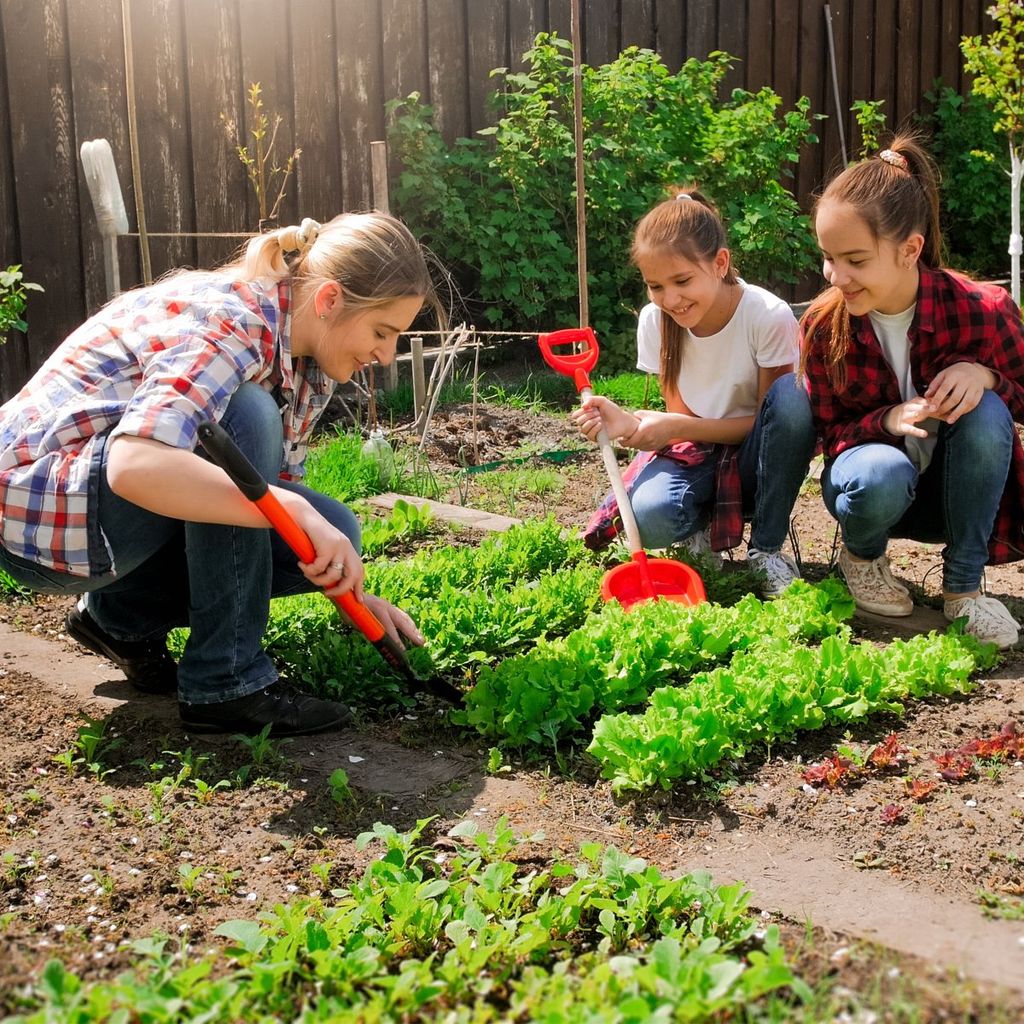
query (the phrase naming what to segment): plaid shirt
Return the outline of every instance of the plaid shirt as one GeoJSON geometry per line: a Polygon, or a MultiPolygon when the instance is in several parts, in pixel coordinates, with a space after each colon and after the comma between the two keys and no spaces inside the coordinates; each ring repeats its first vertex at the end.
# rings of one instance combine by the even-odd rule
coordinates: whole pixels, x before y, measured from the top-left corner
{"type": "MultiPolygon", "coordinates": [[[[976,283],[948,271],[922,269],[915,316],[908,332],[914,388],[922,395],[939,371],[958,362],[979,363],[996,375],[994,391],[1006,404],[1017,424],[1024,424],[1024,329],[1020,312],[1003,288],[976,283]]],[[[838,393],[829,380],[823,357],[828,325],[822,325],[811,337],[803,339],[806,349],[806,386],[826,458],[833,459],[848,448],[867,443],[883,443],[904,449],[904,438],[888,434],[881,424],[888,409],[902,402],[899,383],[886,360],[868,317],[852,316],[853,339],[845,360],[847,387],[838,393]]],[[[989,543],[989,564],[999,564],[1024,558],[1024,453],[1019,436],[1015,436],[1009,474],[989,543]]]]}
{"type": "Polygon", "coordinates": [[[293,370],[290,348],[290,285],[282,281],[233,282],[211,275],[189,274],[121,295],[79,328],[58,347],[27,385],[0,409],[0,542],[10,553],[59,571],[80,576],[98,576],[114,569],[96,518],[95,504],[105,444],[119,433],[153,439],[177,448],[195,450],[198,425],[206,419],[220,420],[234,391],[245,381],[253,381],[281,396],[284,433],[281,474],[285,479],[300,479],[312,428],[329,399],[335,385],[312,360],[300,359],[293,370]]]}

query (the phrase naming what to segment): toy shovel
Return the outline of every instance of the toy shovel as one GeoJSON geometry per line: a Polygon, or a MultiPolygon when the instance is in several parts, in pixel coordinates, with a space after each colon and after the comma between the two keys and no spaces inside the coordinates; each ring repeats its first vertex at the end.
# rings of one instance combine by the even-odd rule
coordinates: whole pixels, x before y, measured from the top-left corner
{"type": "MultiPolygon", "coordinates": [[[[310,539],[270,490],[266,482],[220,424],[208,421],[199,426],[198,433],[204,449],[214,463],[222,469],[245,496],[254,503],[270,524],[302,562],[309,563],[315,559],[315,550],[310,539]]],[[[420,679],[413,670],[401,645],[393,641],[372,611],[352,591],[329,598],[345,614],[355,627],[378,651],[386,662],[405,678],[413,692],[426,690],[455,705],[463,704],[463,695],[455,686],[440,678],[420,679]]]]}
{"type": "MultiPolygon", "coordinates": [[[[706,594],[701,577],[689,566],[676,560],[660,558],[650,559],[643,549],[638,528],[610,440],[603,426],[597,436],[603,461],[618,505],[632,560],[608,571],[603,578],[601,591],[604,601],[618,600],[626,609],[641,601],[661,598],[691,605],[706,600],[706,594]]],[[[569,328],[538,336],[538,343],[544,360],[554,370],[572,377],[578,392],[584,401],[593,394],[588,373],[596,364],[599,353],[597,340],[592,328],[569,328]],[[559,346],[573,346],[567,351],[555,352],[559,346]]]]}

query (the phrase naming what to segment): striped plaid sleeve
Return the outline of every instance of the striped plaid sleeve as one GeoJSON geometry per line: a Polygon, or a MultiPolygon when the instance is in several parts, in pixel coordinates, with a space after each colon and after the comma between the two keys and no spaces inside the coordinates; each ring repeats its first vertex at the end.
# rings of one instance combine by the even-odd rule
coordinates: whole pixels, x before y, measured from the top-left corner
{"type": "Polygon", "coordinates": [[[995,301],[995,320],[991,342],[991,360],[989,367],[996,375],[996,383],[993,389],[1006,404],[1016,422],[1024,424],[1024,328],[1020,311],[1009,295],[1001,290],[995,301]]]}
{"type": "Polygon", "coordinates": [[[900,446],[900,439],[888,433],[881,424],[892,403],[878,404],[884,400],[878,393],[878,381],[873,368],[855,355],[856,349],[852,350],[847,359],[847,388],[838,394],[833,386],[822,358],[820,345],[815,337],[811,341],[806,362],[805,386],[808,394],[816,427],[821,439],[826,458],[834,458],[843,451],[860,444],[874,442],[900,446]]]}

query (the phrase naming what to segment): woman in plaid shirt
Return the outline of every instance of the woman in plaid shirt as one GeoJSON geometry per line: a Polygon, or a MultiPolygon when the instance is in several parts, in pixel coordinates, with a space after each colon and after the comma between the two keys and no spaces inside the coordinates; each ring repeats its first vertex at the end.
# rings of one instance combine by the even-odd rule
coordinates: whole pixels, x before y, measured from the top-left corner
{"type": "Polygon", "coordinates": [[[885,552],[890,536],[943,543],[943,609],[948,620],[966,617],[966,632],[1005,648],[1017,643],[1019,626],[1003,604],[979,591],[985,565],[1024,559],[1024,453],[1014,423],[1024,423],[1024,333],[1020,312],[1004,289],[976,283],[942,268],[937,172],[930,158],[911,137],[899,137],[882,153],[842,171],[817,201],[813,220],[830,288],[815,300],[803,319],[802,369],[826,460],[822,481],[824,501],[841,526],[843,541],[838,563],[858,607],[883,615],[908,616],[914,608],[907,588],[893,578],[885,552]]]}
{"type": "MultiPolygon", "coordinates": [[[[22,391],[0,409],[0,568],[39,592],[84,595],[66,623],[70,635],[115,662],[139,691],[178,693],[181,718],[191,731],[258,731],[269,724],[273,735],[294,735],[338,727],[352,719],[345,705],[287,691],[260,645],[272,597],[323,588],[330,594],[363,590],[359,524],[348,508],[300,484],[309,437],[335,386],[369,364],[393,359],[397,339],[427,302],[440,312],[423,251],[405,227],[392,217],[376,213],[340,216],[322,226],[311,220],[254,238],[240,259],[215,271],[181,273],[116,298],[61,344],[22,391]],[[196,451],[198,425],[211,418],[223,426],[311,539],[317,556],[301,565],[224,473],[196,451]],[[165,642],[170,628],[188,624],[191,634],[178,666],[170,657],[165,642]]],[[[364,597],[393,638],[423,642],[411,618],[382,599],[364,597]]]]}

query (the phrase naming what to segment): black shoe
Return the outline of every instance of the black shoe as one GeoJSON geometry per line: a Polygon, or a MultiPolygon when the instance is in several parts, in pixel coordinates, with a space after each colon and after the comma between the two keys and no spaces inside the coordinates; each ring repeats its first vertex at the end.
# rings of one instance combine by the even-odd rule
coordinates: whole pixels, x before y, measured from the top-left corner
{"type": "Polygon", "coordinates": [[[65,629],[69,636],[88,649],[110,660],[122,671],[131,685],[137,690],[146,694],[173,694],[177,688],[177,666],[167,649],[165,641],[124,641],[115,639],[102,630],[87,611],[76,606],[66,617],[65,629]]]}
{"type": "Polygon", "coordinates": [[[192,704],[179,701],[179,713],[184,727],[192,732],[258,734],[270,723],[272,727],[269,736],[276,737],[303,735],[340,728],[352,723],[355,717],[347,706],[338,702],[327,701],[299,692],[290,690],[281,683],[277,683],[257,693],[223,702],[204,704],[192,704]]]}

